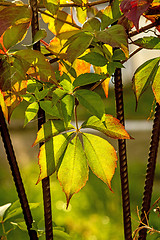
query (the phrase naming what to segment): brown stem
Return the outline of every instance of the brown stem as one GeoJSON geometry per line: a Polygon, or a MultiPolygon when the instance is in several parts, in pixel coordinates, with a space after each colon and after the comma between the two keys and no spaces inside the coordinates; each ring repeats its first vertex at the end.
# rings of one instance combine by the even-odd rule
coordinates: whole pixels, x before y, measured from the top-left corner
{"type": "MultiPolygon", "coordinates": [[[[118,140],[119,152],[120,168],[121,184],[122,198],[123,212],[124,230],[125,240],[132,240],[131,218],[130,209],[129,189],[128,177],[127,164],[126,144],[126,141],[122,139],[120,139],[118,140]]],[[[114,75],[115,77],[115,89],[116,105],[117,117],[120,121],[120,123],[124,125],[124,118],[123,99],[123,89],[121,73],[121,69],[117,68],[114,75]]]]}
{"type": "Polygon", "coordinates": [[[139,29],[139,31],[137,31],[137,30],[130,33],[129,34],[128,36],[129,38],[134,36],[140,33],[145,32],[145,31],[150,29],[151,28],[159,25],[159,21],[157,21],[155,22],[150,24],[146,26],[139,29]]]}
{"type": "MultiPolygon", "coordinates": [[[[159,139],[160,135],[160,106],[157,102],[156,107],[155,116],[154,120],[152,133],[150,147],[148,162],[147,166],[145,184],[144,189],[142,206],[141,213],[141,223],[142,221],[145,225],[146,224],[149,218],[149,212],[151,201],[153,186],[155,171],[157,154],[158,150],[159,139]],[[147,220],[146,218],[147,216],[147,220]]],[[[139,240],[144,240],[146,239],[147,229],[141,229],[139,233],[139,240]]]]}
{"type": "Polygon", "coordinates": [[[27,197],[25,191],[24,187],[20,173],[17,161],[15,155],[13,147],[9,133],[7,126],[2,110],[1,105],[0,108],[0,129],[2,138],[7,156],[8,160],[12,173],[12,174],[16,188],[21,205],[23,212],[24,218],[27,226],[29,237],[30,235],[30,240],[38,240],[37,234],[35,230],[32,230],[32,226],[33,220],[30,209],[27,197]]]}
{"type": "MultiPolygon", "coordinates": [[[[45,226],[46,240],[53,240],[53,233],[52,218],[51,201],[50,186],[49,177],[47,177],[42,180],[43,198],[44,211],[45,221],[45,226]]],[[[37,0],[30,0],[30,4],[32,9],[32,21],[31,25],[32,29],[32,40],[39,29],[38,14],[37,4],[37,0]]],[[[41,127],[41,125],[45,123],[45,112],[40,108],[39,107],[38,116],[38,131],[41,127]]],[[[40,51],[40,42],[38,42],[33,45],[33,49],[36,50],[40,51]]],[[[40,142],[40,148],[42,144],[40,142]]]]}

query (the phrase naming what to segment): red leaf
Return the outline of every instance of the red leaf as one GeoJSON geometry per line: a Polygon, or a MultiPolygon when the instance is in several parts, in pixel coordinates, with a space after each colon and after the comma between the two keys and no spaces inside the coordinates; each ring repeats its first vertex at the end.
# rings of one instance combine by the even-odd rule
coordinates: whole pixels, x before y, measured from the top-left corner
{"type": "Polygon", "coordinates": [[[138,31],[139,27],[139,21],[140,17],[149,7],[153,0],[123,0],[121,4],[120,5],[121,10],[128,19],[132,21],[138,31]]]}

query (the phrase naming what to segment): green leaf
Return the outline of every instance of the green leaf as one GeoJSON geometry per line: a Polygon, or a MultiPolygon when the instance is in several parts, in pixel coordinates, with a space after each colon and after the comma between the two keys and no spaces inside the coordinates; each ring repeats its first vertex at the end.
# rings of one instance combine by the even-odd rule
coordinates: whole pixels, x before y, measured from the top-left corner
{"type": "Polygon", "coordinates": [[[32,44],[26,45],[23,46],[30,47],[34,45],[34,44],[43,39],[47,36],[47,33],[45,29],[41,29],[37,31],[34,36],[32,44]]]}
{"type": "Polygon", "coordinates": [[[155,77],[156,72],[157,72],[160,59],[160,58],[153,58],[155,59],[151,59],[142,64],[136,71],[133,78],[133,87],[136,98],[136,99],[137,104],[140,97],[150,84],[151,83],[152,83],[155,77]]]}
{"type": "Polygon", "coordinates": [[[159,66],[155,75],[152,87],[156,100],[160,105],[160,68],[159,66]]]}
{"type": "Polygon", "coordinates": [[[150,36],[151,37],[146,37],[140,38],[134,41],[134,45],[135,44],[143,48],[150,49],[160,49],[160,39],[156,37],[150,36]]]}
{"type": "Polygon", "coordinates": [[[99,11],[96,16],[97,18],[98,16],[101,20],[101,27],[102,31],[104,29],[118,20],[122,14],[119,7],[119,0],[115,0],[103,10],[99,11]]]}
{"type": "Polygon", "coordinates": [[[39,154],[39,159],[38,163],[40,168],[40,174],[38,179],[37,184],[43,179],[46,177],[51,175],[56,171],[58,163],[67,146],[68,142],[70,138],[73,133],[67,133],[63,134],[50,138],[50,140],[46,142],[41,146],[39,154]]]}
{"type": "Polygon", "coordinates": [[[72,77],[76,78],[77,76],[75,69],[70,65],[65,62],[66,61],[61,61],[64,66],[65,66],[66,70],[70,73],[72,77]]]}
{"type": "MultiPolygon", "coordinates": [[[[12,218],[22,213],[22,209],[20,204],[19,201],[17,201],[13,203],[7,212],[5,217],[4,220],[4,221],[8,221],[7,220],[12,218]]],[[[29,203],[30,209],[38,208],[37,207],[41,204],[39,203],[29,203]]]]}
{"type": "Polygon", "coordinates": [[[56,240],[71,240],[72,239],[68,234],[64,232],[59,230],[54,230],[53,228],[53,232],[54,238],[56,240]]]}
{"type": "Polygon", "coordinates": [[[62,98],[66,93],[67,92],[59,88],[57,88],[53,91],[52,96],[52,101],[53,105],[57,104],[58,100],[62,98]]]}
{"type": "Polygon", "coordinates": [[[106,114],[105,117],[105,124],[101,121],[95,116],[90,117],[89,119],[82,124],[81,128],[91,128],[99,131],[112,138],[117,139],[129,139],[131,138],[129,134],[127,132],[124,127],[120,122],[119,120],[115,118],[111,115],[106,114]]]}
{"type": "Polygon", "coordinates": [[[99,53],[95,52],[89,52],[89,53],[79,58],[80,59],[85,61],[95,66],[101,66],[101,67],[106,65],[108,61],[106,58],[99,53]]]}
{"type": "Polygon", "coordinates": [[[16,223],[15,221],[13,222],[9,222],[15,227],[17,227],[23,231],[27,231],[27,227],[25,221],[22,219],[16,219],[16,223]]]}
{"type": "Polygon", "coordinates": [[[24,96],[23,94],[23,99],[28,102],[31,103],[36,102],[36,99],[33,95],[29,94],[25,94],[24,96]]]}
{"type": "Polygon", "coordinates": [[[102,31],[98,31],[95,33],[95,37],[100,41],[107,44],[111,45],[113,47],[118,47],[122,49],[125,54],[126,57],[130,56],[129,55],[128,48],[127,35],[125,30],[123,26],[119,24],[117,24],[109,28],[102,31]]]}
{"type": "Polygon", "coordinates": [[[60,83],[60,87],[61,85],[65,91],[69,93],[72,93],[73,91],[73,85],[70,81],[66,80],[62,80],[60,83]]]}
{"type": "Polygon", "coordinates": [[[52,137],[57,135],[62,132],[73,129],[75,129],[73,125],[69,124],[67,125],[69,126],[65,126],[64,122],[61,120],[50,120],[48,121],[44,124],[42,126],[38,132],[37,135],[37,137],[33,145],[33,146],[41,142],[47,141],[48,140],[52,137]]]}
{"type": "Polygon", "coordinates": [[[87,9],[86,8],[76,7],[76,13],[78,21],[82,24],[86,21],[87,17],[87,9]]]}
{"type": "Polygon", "coordinates": [[[76,135],[71,141],[68,145],[63,157],[62,162],[58,171],[58,178],[66,195],[67,201],[67,207],[68,205],[70,200],[73,195],[74,194],[78,192],[81,188],[85,186],[86,182],[88,179],[88,169],[87,160],[80,141],[78,136],[76,135]]]}
{"type": "Polygon", "coordinates": [[[124,68],[123,64],[119,62],[109,62],[107,65],[107,70],[110,76],[115,72],[116,68],[124,68]]]}
{"type": "Polygon", "coordinates": [[[26,126],[28,122],[29,122],[37,115],[39,108],[39,106],[37,102],[33,102],[35,103],[31,103],[27,108],[25,112],[25,117],[24,126],[26,126]]]}
{"type": "Polygon", "coordinates": [[[90,32],[94,32],[95,30],[98,31],[100,30],[101,24],[99,20],[97,19],[99,18],[94,17],[93,18],[89,18],[84,24],[82,27],[82,30],[90,32]]]}
{"type": "Polygon", "coordinates": [[[45,101],[40,101],[40,106],[46,113],[55,117],[59,119],[60,117],[61,119],[61,117],[58,110],[56,106],[52,104],[52,101],[47,100],[45,101]]]}
{"type": "Polygon", "coordinates": [[[122,61],[126,59],[124,52],[120,49],[115,49],[113,53],[112,60],[117,61],[122,61]]]}
{"type": "Polygon", "coordinates": [[[56,14],[59,8],[59,0],[44,0],[44,4],[48,11],[54,15],[56,14]]]}
{"type": "Polygon", "coordinates": [[[21,66],[22,64],[25,69],[27,66],[28,70],[31,66],[35,68],[36,68],[36,75],[39,75],[41,81],[44,82],[49,82],[57,84],[57,81],[56,81],[54,72],[52,68],[52,67],[48,61],[44,56],[43,54],[38,51],[33,50],[29,49],[24,49],[26,50],[21,50],[15,53],[14,56],[18,58],[21,62],[21,66]]]}
{"type": "Polygon", "coordinates": [[[75,93],[76,96],[81,104],[92,114],[96,116],[101,120],[105,112],[105,109],[104,104],[101,98],[97,93],[87,90],[77,90],[75,93]]]}
{"type": "Polygon", "coordinates": [[[93,173],[104,182],[107,184],[111,191],[111,180],[114,174],[116,166],[117,157],[116,152],[112,145],[106,140],[98,136],[86,133],[84,134],[83,135],[83,139],[84,149],[88,162],[89,165],[93,173]]]}
{"type": "Polygon", "coordinates": [[[73,113],[74,107],[74,99],[73,95],[67,95],[61,99],[61,107],[62,113],[64,120],[64,121],[66,125],[67,126],[70,121],[71,121],[73,113]]]}
{"type": "Polygon", "coordinates": [[[17,25],[24,23],[29,23],[31,18],[31,9],[26,7],[27,6],[15,6],[11,5],[13,6],[9,6],[1,8],[0,13],[0,37],[10,26],[17,25]]]}
{"type": "Polygon", "coordinates": [[[93,35],[87,32],[82,32],[76,35],[79,35],[72,41],[71,42],[68,47],[66,52],[67,54],[67,58],[69,62],[73,63],[76,58],[77,58],[86,51],[86,50],[90,45],[93,39],[93,35]]]}
{"type": "Polygon", "coordinates": [[[6,30],[3,36],[3,42],[4,46],[7,50],[11,48],[13,46],[17,44],[21,41],[22,41],[29,26],[30,22],[26,23],[25,23],[11,26],[11,27],[6,30]]]}
{"type": "Polygon", "coordinates": [[[11,205],[11,203],[7,203],[9,204],[6,204],[2,206],[0,206],[0,221],[3,219],[4,215],[7,210],[11,205]]]}
{"type": "Polygon", "coordinates": [[[45,98],[47,95],[49,91],[49,89],[44,89],[40,91],[39,91],[37,87],[36,86],[35,93],[34,91],[35,95],[35,98],[36,96],[37,100],[41,100],[45,98]]]}
{"type": "Polygon", "coordinates": [[[73,87],[83,86],[93,83],[97,82],[98,81],[99,81],[104,78],[104,76],[94,73],[85,73],[80,75],[74,80],[73,85],[75,86],[73,87]]]}

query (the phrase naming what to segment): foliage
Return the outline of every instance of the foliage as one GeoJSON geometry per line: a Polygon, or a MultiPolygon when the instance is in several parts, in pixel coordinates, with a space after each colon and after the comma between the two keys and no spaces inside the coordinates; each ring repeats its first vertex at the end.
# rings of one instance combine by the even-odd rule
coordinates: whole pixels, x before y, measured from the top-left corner
{"type": "MultiPolygon", "coordinates": [[[[48,25],[48,29],[54,34],[54,38],[48,44],[44,40],[47,31],[39,30],[34,37],[32,44],[28,45],[26,49],[15,51],[13,47],[24,39],[32,20],[32,13],[29,5],[21,3],[11,3],[7,5],[0,1],[0,101],[5,117],[9,121],[13,111],[21,101],[26,101],[28,106],[25,112],[24,127],[37,116],[39,109],[43,109],[47,116],[47,122],[43,124],[38,132],[34,145],[41,143],[39,158],[40,173],[37,182],[55,173],[66,196],[68,206],[72,196],[85,186],[88,179],[89,169],[111,189],[111,181],[115,171],[117,159],[116,151],[108,141],[96,135],[83,132],[86,128],[94,129],[114,139],[132,139],[121,123],[115,118],[105,112],[105,105],[100,95],[94,91],[101,84],[107,98],[109,81],[117,68],[124,68],[123,64],[135,53],[129,55],[128,40],[133,35],[138,34],[140,16],[142,15],[148,19],[150,15],[153,15],[151,20],[158,29],[158,24],[156,20],[156,14],[152,12],[159,3],[155,1],[114,0],[103,9],[99,10],[94,6],[102,2],[91,3],[79,0],[69,1],[53,1],[45,0],[43,3],[46,10],[42,11],[40,2],[39,11],[44,22],[48,25]],[[83,106],[91,115],[90,119],[85,120],[79,128],[77,114],[79,105],[83,106]],[[42,42],[41,52],[32,50],[33,43],[42,42]],[[70,13],[64,11],[63,7],[70,7],[70,13]],[[54,72],[51,64],[58,63],[54,72]],[[76,128],[70,122],[75,119],[76,128]],[[73,7],[76,14],[75,18],[73,12],[73,7]],[[137,31],[132,30],[135,25],[137,31]],[[79,23],[75,20],[77,16],[79,23]],[[92,66],[93,72],[90,72],[92,66]]],[[[159,56],[146,62],[136,70],[133,79],[133,87],[137,102],[144,91],[151,85],[157,102],[160,103],[159,88],[159,56]]],[[[159,49],[159,37],[144,37],[129,43],[147,49],[159,49]]]]}

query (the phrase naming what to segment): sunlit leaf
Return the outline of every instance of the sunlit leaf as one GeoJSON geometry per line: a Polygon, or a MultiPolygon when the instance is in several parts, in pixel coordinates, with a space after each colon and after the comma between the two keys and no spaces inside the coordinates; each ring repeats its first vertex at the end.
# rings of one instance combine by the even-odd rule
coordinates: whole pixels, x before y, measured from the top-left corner
{"type": "Polygon", "coordinates": [[[74,107],[74,101],[75,103],[73,95],[69,95],[67,94],[66,96],[62,98],[61,103],[61,108],[64,121],[66,125],[67,126],[70,121],[71,121],[73,113],[74,107]]]}
{"type": "MultiPolygon", "coordinates": [[[[66,53],[67,53],[67,57],[68,61],[72,62],[71,63],[82,54],[83,54],[90,45],[93,39],[93,35],[87,32],[82,32],[78,34],[77,34],[76,38],[72,41],[70,42],[68,47],[66,53]]],[[[70,41],[70,39],[68,40],[70,41]]]]}
{"type": "Polygon", "coordinates": [[[72,134],[73,133],[66,133],[53,137],[54,138],[50,138],[50,140],[46,142],[41,146],[38,158],[39,158],[38,165],[39,163],[40,170],[40,174],[38,179],[37,184],[43,179],[48,176],[52,175],[56,170],[59,160],[66,148],[69,140],[72,134]]]}
{"type": "Polygon", "coordinates": [[[34,68],[33,75],[33,76],[37,77],[39,76],[41,80],[45,82],[49,81],[56,84],[55,75],[53,71],[52,67],[48,61],[44,56],[43,54],[38,51],[27,49],[24,50],[21,50],[17,52],[16,52],[14,56],[16,56],[22,63],[21,65],[30,67],[34,68]]]}
{"type": "MultiPolygon", "coordinates": [[[[6,221],[16,216],[17,216],[22,213],[22,209],[20,204],[19,201],[17,201],[13,203],[7,212],[3,221],[6,221]]],[[[29,203],[30,209],[38,208],[37,207],[41,204],[39,203],[29,203]]]]}
{"type": "Polygon", "coordinates": [[[59,8],[59,5],[60,1],[58,0],[44,0],[44,4],[48,11],[54,15],[56,14],[59,8]]]}
{"type": "Polygon", "coordinates": [[[131,138],[129,134],[127,132],[124,127],[120,122],[120,121],[112,116],[113,115],[106,114],[105,117],[105,126],[103,122],[95,116],[90,117],[88,120],[83,123],[81,127],[84,128],[91,128],[99,131],[112,138],[117,139],[129,139],[131,138]]]}
{"type": "Polygon", "coordinates": [[[106,98],[108,98],[108,94],[109,86],[110,78],[106,78],[102,83],[102,87],[104,91],[106,98]]]}
{"type": "Polygon", "coordinates": [[[76,96],[81,104],[92,114],[96,116],[101,120],[105,112],[105,109],[104,104],[101,98],[97,93],[87,90],[77,90],[75,93],[76,96]]]}
{"type": "Polygon", "coordinates": [[[57,230],[53,229],[53,232],[55,240],[71,240],[72,239],[70,235],[69,237],[69,233],[68,235],[67,233],[60,230],[57,230]]]}
{"type": "Polygon", "coordinates": [[[110,5],[108,5],[103,11],[103,9],[97,13],[96,17],[99,17],[101,20],[101,30],[105,29],[107,27],[119,19],[121,15],[121,12],[119,8],[119,0],[116,0],[112,1],[110,5]]]}
{"type": "Polygon", "coordinates": [[[75,26],[73,26],[73,24],[71,23],[73,23],[72,19],[70,15],[63,11],[59,10],[57,15],[58,16],[54,18],[44,15],[43,13],[42,15],[43,21],[46,23],[48,23],[48,29],[55,35],[65,32],[67,32],[75,30],[79,30],[79,28],[75,26]]]}
{"type": "Polygon", "coordinates": [[[150,36],[151,37],[146,37],[140,38],[134,41],[134,45],[135,44],[143,48],[150,49],[160,49],[160,39],[156,37],[150,36]]]}
{"type": "Polygon", "coordinates": [[[0,105],[2,109],[4,115],[7,121],[8,121],[8,109],[4,100],[4,96],[2,92],[1,91],[0,89],[0,105]]]}
{"type": "Polygon", "coordinates": [[[39,109],[39,106],[37,102],[33,102],[35,103],[31,103],[27,108],[25,112],[25,117],[24,126],[26,126],[28,122],[29,122],[36,116],[39,109]]]}
{"type": "Polygon", "coordinates": [[[140,17],[149,7],[153,0],[124,0],[122,1],[120,6],[121,10],[128,19],[132,21],[136,28],[139,29],[139,21],[140,17]]]}
{"type": "Polygon", "coordinates": [[[24,24],[26,23],[27,25],[30,21],[31,17],[31,9],[26,7],[27,6],[8,6],[0,10],[0,36],[11,26],[15,25],[24,24]]]}
{"type": "Polygon", "coordinates": [[[137,103],[139,99],[139,98],[147,88],[153,81],[156,73],[157,72],[160,59],[160,58],[153,58],[155,59],[151,59],[142,64],[136,71],[133,78],[133,87],[136,98],[137,103]]]}
{"type": "Polygon", "coordinates": [[[67,92],[59,88],[57,88],[53,91],[52,96],[52,101],[53,105],[57,104],[58,100],[62,98],[66,93],[67,92]]]}
{"type": "Polygon", "coordinates": [[[98,136],[86,133],[84,134],[83,135],[83,139],[84,149],[88,162],[89,165],[93,173],[104,182],[107,184],[111,191],[111,180],[114,174],[117,163],[116,165],[117,157],[116,152],[112,145],[106,140],[98,136]]]}
{"type": "Polygon", "coordinates": [[[104,66],[106,65],[108,61],[104,56],[99,53],[95,52],[89,52],[89,53],[79,58],[80,59],[90,63],[91,64],[97,66],[104,66]]]}
{"type": "Polygon", "coordinates": [[[10,28],[8,28],[5,32],[3,36],[3,42],[4,46],[7,50],[21,41],[22,41],[29,26],[29,23],[24,23],[22,24],[14,25],[10,28]]]}
{"type": "Polygon", "coordinates": [[[117,47],[121,48],[124,52],[127,58],[128,56],[128,49],[127,36],[125,30],[123,26],[119,24],[117,24],[109,28],[102,31],[97,31],[95,34],[96,38],[101,41],[112,46],[113,47],[117,47]]]}
{"type": "Polygon", "coordinates": [[[49,89],[44,89],[40,91],[39,92],[38,88],[36,88],[34,93],[37,100],[40,100],[44,99],[47,95],[49,91],[49,89]]]}
{"type": "Polygon", "coordinates": [[[42,125],[41,129],[38,131],[36,140],[35,141],[33,145],[33,146],[41,142],[47,141],[48,140],[52,137],[55,136],[60,133],[67,130],[74,129],[75,129],[73,125],[69,124],[68,124],[67,128],[65,125],[63,121],[61,120],[50,120],[46,122],[46,123],[42,125]]]}
{"type": "Polygon", "coordinates": [[[78,192],[81,188],[85,186],[86,182],[88,179],[88,169],[87,160],[80,141],[78,136],[76,135],[71,141],[68,145],[63,157],[62,162],[58,171],[58,178],[66,195],[67,201],[67,207],[68,205],[70,200],[73,195],[74,194],[78,192]]]}
{"type": "Polygon", "coordinates": [[[87,17],[87,9],[82,7],[76,7],[76,14],[78,21],[82,24],[86,21],[87,17]]]}
{"type": "Polygon", "coordinates": [[[61,118],[60,114],[56,106],[52,104],[52,101],[46,100],[44,101],[40,101],[40,107],[48,114],[54,116],[54,117],[59,119],[60,118],[61,118]]]}
{"type": "Polygon", "coordinates": [[[93,18],[89,18],[84,24],[82,27],[83,30],[85,31],[94,32],[95,30],[98,31],[100,30],[101,24],[99,20],[97,19],[99,18],[94,17],[93,18]]]}
{"type": "Polygon", "coordinates": [[[68,93],[73,93],[73,83],[72,85],[71,80],[69,81],[65,79],[60,82],[60,86],[62,86],[64,90],[68,93]]]}
{"type": "Polygon", "coordinates": [[[156,100],[160,105],[160,68],[159,66],[155,75],[152,87],[156,100]]]}
{"type": "Polygon", "coordinates": [[[0,206],[0,219],[2,220],[4,216],[4,215],[7,210],[11,205],[11,203],[7,203],[9,204],[6,204],[2,206],[0,206]]]}
{"type": "Polygon", "coordinates": [[[74,87],[83,86],[93,83],[94,83],[101,80],[103,77],[104,79],[104,76],[94,73],[85,73],[80,75],[75,79],[75,81],[73,83],[74,87]]]}

